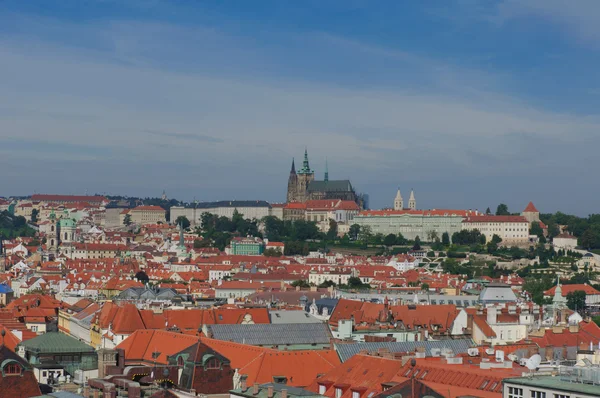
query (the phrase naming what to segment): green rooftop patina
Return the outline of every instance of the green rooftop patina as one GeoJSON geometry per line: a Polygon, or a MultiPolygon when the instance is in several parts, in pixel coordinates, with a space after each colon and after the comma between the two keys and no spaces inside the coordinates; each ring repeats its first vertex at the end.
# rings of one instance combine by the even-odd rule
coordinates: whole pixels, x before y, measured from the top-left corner
{"type": "Polygon", "coordinates": [[[513,384],[556,390],[572,393],[588,394],[592,396],[600,396],[600,385],[595,385],[568,381],[559,376],[532,376],[534,377],[510,378],[503,381],[506,384],[513,384]]]}
{"type": "Polygon", "coordinates": [[[37,354],[50,354],[73,353],[95,353],[95,349],[92,347],[74,338],[62,333],[54,332],[49,332],[29,340],[24,341],[18,345],[23,346],[26,351],[37,354]]]}

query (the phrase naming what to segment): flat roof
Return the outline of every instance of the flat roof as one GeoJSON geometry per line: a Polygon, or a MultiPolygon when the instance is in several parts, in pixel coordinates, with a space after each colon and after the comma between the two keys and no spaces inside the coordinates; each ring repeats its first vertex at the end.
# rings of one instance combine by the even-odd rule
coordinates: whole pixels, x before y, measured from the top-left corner
{"type": "Polygon", "coordinates": [[[594,396],[598,396],[600,389],[600,385],[585,384],[581,383],[564,380],[561,376],[532,376],[534,377],[509,378],[502,381],[506,384],[508,383],[534,387],[558,390],[573,393],[573,392],[587,394],[594,396]]]}

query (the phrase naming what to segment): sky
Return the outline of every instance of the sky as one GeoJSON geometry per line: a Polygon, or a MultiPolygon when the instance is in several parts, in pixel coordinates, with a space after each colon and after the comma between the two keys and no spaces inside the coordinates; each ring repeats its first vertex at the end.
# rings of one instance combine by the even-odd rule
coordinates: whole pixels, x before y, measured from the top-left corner
{"type": "Polygon", "coordinates": [[[517,213],[532,200],[541,212],[598,213],[600,186],[597,182],[600,117],[600,0],[560,0],[429,0],[423,1],[313,0],[205,1],[177,0],[1,0],[0,9],[0,196],[46,193],[160,196],[164,189],[168,196],[184,200],[258,199],[284,202],[292,157],[300,163],[306,147],[317,178],[322,178],[327,158],[330,179],[350,179],[358,192],[369,193],[371,208],[391,207],[398,187],[406,198],[413,188],[419,208],[494,209],[501,202],[517,213]]]}

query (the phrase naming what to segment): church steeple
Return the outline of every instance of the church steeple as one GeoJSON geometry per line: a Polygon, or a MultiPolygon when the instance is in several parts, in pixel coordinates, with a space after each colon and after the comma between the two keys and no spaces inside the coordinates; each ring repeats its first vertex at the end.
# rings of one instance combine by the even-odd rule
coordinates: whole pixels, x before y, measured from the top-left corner
{"type": "Polygon", "coordinates": [[[298,174],[312,174],[313,172],[310,168],[307,150],[305,147],[305,151],[302,169],[300,170],[298,174]]]}
{"type": "Polygon", "coordinates": [[[411,191],[408,204],[408,208],[412,210],[416,210],[416,201],[414,193],[414,190],[411,190],[411,191]]]}
{"type": "Polygon", "coordinates": [[[296,174],[295,165],[295,160],[293,157],[291,168],[290,174],[296,174]]]}
{"type": "Polygon", "coordinates": [[[325,169],[324,180],[325,182],[329,181],[328,165],[327,158],[326,160],[325,169]]]}
{"type": "Polygon", "coordinates": [[[399,188],[398,188],[396,196],[394,200],[394,210],[403,210],[404,206],[403,199],[399,188]]]}

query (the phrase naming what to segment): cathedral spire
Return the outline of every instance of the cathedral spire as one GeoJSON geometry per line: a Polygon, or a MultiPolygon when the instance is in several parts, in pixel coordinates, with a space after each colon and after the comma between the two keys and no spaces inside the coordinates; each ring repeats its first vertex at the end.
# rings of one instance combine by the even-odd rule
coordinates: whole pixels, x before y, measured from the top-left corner
{"type": "Polygon", "coordinates": [[[299,174],[312,174],[312,172],[310,168],[308,157],[307,149],[305,147],[305,151],[302,169],[300,170],[299,174]]]}
{"type": "Polygon", "coordinates": [[[290,174],[294,174],[296,173],[295,166],[295,160],[293,157],[292,163],[291,170],[290,174]]]}
{"type": "Polygon", "coordinates": [[[329,181],[328,164],[327,157],[326,160],[325,169],[324,180],[325,182],[329,181]]]}

